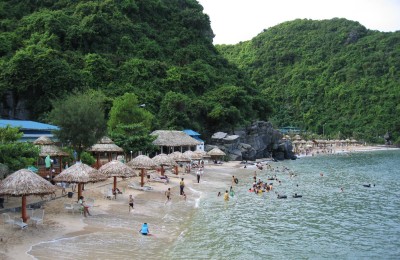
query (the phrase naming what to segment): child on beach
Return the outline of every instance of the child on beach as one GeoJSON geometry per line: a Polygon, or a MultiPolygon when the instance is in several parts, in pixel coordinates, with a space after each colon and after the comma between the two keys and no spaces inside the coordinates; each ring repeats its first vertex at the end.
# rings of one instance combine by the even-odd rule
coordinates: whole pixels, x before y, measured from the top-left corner
{"type": "Polygon", "coordinates": [[[128,201],[129,205],[129,212],[134,209],[134,199],[132,195],[129,195],[129,203],[128,201]]]}
{"type": "Polygon", "coordinates": [[[166,203],[171,200],[171,196],[170,198],[171,194],[170,188],[167,188],[169,189],[165,192],[166,198],[167,196],[167,201],[164,203],[166,203]]]}

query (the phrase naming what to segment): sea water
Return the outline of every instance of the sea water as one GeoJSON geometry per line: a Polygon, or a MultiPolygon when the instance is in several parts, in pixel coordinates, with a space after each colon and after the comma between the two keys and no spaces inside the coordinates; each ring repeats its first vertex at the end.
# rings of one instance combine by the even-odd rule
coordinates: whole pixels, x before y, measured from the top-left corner
{"type": "Polygon", "coordinates": [[[147,214],[136,219],[115,207],[113,215],[105,214],[86,219],[99,227],[98,231],[35,245],[29,253],[38,259],[134,259],[142,258],[153,259],[330,259],[377,259],[400,259],[400,150],[344,154],[301,158],[299,160],[270,163],[273,170],[257,171],[257,178],[264,180],[269,176],[276,175],[281,182],[272,181],[274,189],[270,192],[257,195],[247,190],[252,186],[254,169],[237,169],[227,174],[220,174],[220,182],[207,182],[207,174],[199,185],[193,185],[192,198],[170,204],[155,204],[150,206],[159,212],[161,207],[162,216],[152,216],[150,207],[147,214]],[[239,183],[233,187],[235,194],[228,202],[217,196],[218,192],[224,193],[231,185],[231,174],[239,178],[239,183]],[[149,227],[156,237],[143,237],[132,230],[132,226],[140,227],[143,222],[154,223],[149,227]],[[288,199],[277,199],[277,194],[287,195],[288,199]],[[295,193],[302,195],[302,198],[292,198],[295,193]],[[371,184],[371,188],[364,187],[363,184],[371,184]],[[157,233],[161,233],[165,235],[158,238],[157,233]]]}

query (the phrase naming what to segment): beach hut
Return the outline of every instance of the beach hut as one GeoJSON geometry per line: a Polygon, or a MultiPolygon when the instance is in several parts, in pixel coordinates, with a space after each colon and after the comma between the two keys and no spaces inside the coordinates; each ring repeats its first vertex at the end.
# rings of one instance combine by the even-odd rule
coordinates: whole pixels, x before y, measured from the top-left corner
{"type": "Polygon", "coordinates": [[[103,154],[107,154],[108,159],[108,163],[114,159],[112,157],[113,153],[118,154],[123,153],[124,151],[121,147],[117,146],[109,137],[105,136],[103,137],[102,137],[100,141],[92,146],[87,150],[95,154],[96,158],[96,167],[98,170],[101,166],[100,157],[103,154]]]}
{"type": "Polygon", "coordinates": [[[113,160],[103,165],[99,168],[99,172],[102,174],[106,175],[108,177],[113,177],[113,190],[116,191],[117,185],[117,177],[127,178],[137,176],[135,172],[132,168],[121,162],[117,160],[113,160]]]}
{"type": "MultiPolygon", "coordinates": [[[[70,155],[66,152],[62,151],[60,147],[56,146],[55,142],[50,139],[50,138],[45,136],[41,136],[32,143],[40,149],[39,156],[40,157],[44,158],[48,156],[51,157],[58,157],[59,168],[59,172],[63,171],[62,170],[62,159],[63,157],[67,157],[70,155]]],[[[49,174],[51,178],[53,177],[51,172],[47,173],[44,168],[41,172],[39,165],[39,160],[37,160],[36,166],[39,170],[39,174],[41,174],[43,178],[44,176],[42,175],[46,175],[49,174]]]]}
{"type": "Polygon", "coordinates": [[[26,211],[26,196],[34,195],[41,196],[52,194],[56,192],[57,188],[48,181],[44,179],[37,174],[27,169],[22,169],[17,171],[10,175],[6,178],[0,183],[0,196],[5,196],[22,197],[22,204],[21,209],[23,222],[27,222],[28,218],[26,211]]]}
{"type": "Polygon", "coordinates": [[[169,167],[175,166],[177,165],[175,161],[168,156],[168,155],[162,153],[152,158],[155,163],[160,166],[161,166],[161,175],[164,176],[164,166],[171,166],[169,167]]]}
{"type": "Polygon", "coordinates": [[[161,153],[166,153],[168,154],[177,150],[183,152],[184,146],[189,150],[194,149],[198,145],[202,143],[193,138],[184,132],[183,131],[163,130],[157,130],[153,132],[150,134],[158,137],[152,143],[160,148],[161,153]]]}
{"type": "MultiPolygon", "coordinates": [[[[177,163],[189,163],[192,160],[189,157],[178,151],[177,151],[167,155],[177,163]]],[[[178,175],[178,164],[175,167],[175,174],[178,175]]]]}
{"type": "Polygon", "coordinates": [[[57,182],[76,183],[78,184],[78,200],[82,193],[82,184],[93,182],[97,182],[106,180],[107,176],[101,173],[97,170],[81,162],[77,162],[77,163],[71,166],[63,171],[57,176],[53,179],[57,182]]]}
{"type": "Polygon", "coordinates": [[[222,151],[222,150],[217,147],[214,148],[208,152],[206,153],[211,156],[212,159],[220,159],[221,157],[226,155],[226,153],[222,151]]]}
{"type": "Polygon", "coordinates": [[[145,186],[144,185],[144,170],[146,170],[155,169],[157,165],[152,159],[145,155],[139,155],[132,160],[127,163],[128,166],[134,169],[140,169],[141,171],[141,187],[145,186]]]}

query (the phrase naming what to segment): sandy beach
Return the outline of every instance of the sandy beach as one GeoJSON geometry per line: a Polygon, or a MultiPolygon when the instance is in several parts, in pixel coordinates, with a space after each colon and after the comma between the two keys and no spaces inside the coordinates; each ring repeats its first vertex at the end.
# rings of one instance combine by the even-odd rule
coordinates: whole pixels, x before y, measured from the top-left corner
{"type": "MultiPolygon", "coordinates": [[[[99,215],[112,215],[116,211],[125,211],[128,216],[138,220],[135,229],[139,230],[142,223],[151,217],[153,222],[158,222],[157,218],[161,219],[165,215],[162,209],[166,201],[165,191],[171,187],[172,199],[170,203],[184,203],[192,209],[195,202],[193,199],[196,197],[191,188],[197,185],[195,171],[189,174],[184,174],[182,168],[179,175],[174,175],[169,172],[170,182],[166,184],[158,182],[151,182],[144,185],[153,187],[151,191],[142,191],[127,187],[130,182],[139,182],[140,178],[136,177],[123,180],[119,178],[117,186],[122,192],[122,194],[118,194],[117,199],[108,199],[104,197],[105,190],[112,186],[112,177],[104,182],[85,185],[85,189],[82,195],[86,198],[91,198],[95,200],[94,206],[90,210],[92,216],[85,217],[78,212],[73,213],[67,212],[64,208],[64,203],[76,203],[77,197],[75,192],[73,198],[69,198],[61,195],[61,189],[58,191],[55,199],[51,199],[48,196],[43,198],[33,196],[27,197],[27,201],[28,205],[44,199],[49,200],[42,206],[45,210],[44,223],[34,226],[28,221],[29,227],[22,230],[5,224],[0,225],[0,259],[16,259],[20,260],[25,259],[33,259],[28,253],[33,246],[43,242],[61,239],[89,233],[101,231],[101,228],[97,227],[89,221],[99,215]],[[179,193],[179,180],[184,177],[185,185],[185,192],[187,195],[187,202],[179,193]],[[133,195],[135,201],[134,209],[130,213],[128,205],[129,195],[133,195]]],[[[229,173],[232,169],[240,167],[240,162],[229,162],[222,165],[206,165],[204,175],[208,182],[213,182],[213,185],[220,185],[224,187],[228,185],[230,181],[230,177],[229,173]],[[225,178],[226,183],[213,179],[211,172],[227,173],[225,178]]],[[[171,234],[160,228],[153,227],[153,232],[156,231],[158,239],[163,239],[174,241],[178,237],[171,237],[171,234]]],[[[16,207],[21,206],[21,198],[10,198],[6,199],[5,208],[16,207]]],[[[15,215],[20,218],[21,212],[7,212],[13,219],[15,215]]],[[[67,192],[72,191],[68,187],[67,192]]]]}
{"type": "MultiPolygon", "coordinates": [[[[106,199],[103,192],[113,184],[111,178],[104,182],[85,185],[84,198],[92,198],[96,201],[90,210],[93,216],[85,217],[79,213],[72,214],[64,209],[64,203],[72,203],[77,201],[75,192],[73,199],[61,195],[61,190],[57,192],[57,199],[49,199],[43,206],[45,210],[44,223],[36,226],[29,223],[28,228],[22,230],[5,224],[0,225],[0,259],[19,259],[34,259],[28,252],[32,251],[32,247],[41,243],[56,240],[109,230],[102,225],[98,225],[97,218],[102,215],[102,219],[114,217],[115,225],[114,229],[125,228],[123,224],[118,227],[117,222],[126,220],[117,218],[124,215],[130,222],[132,232],[137,232],[143,222],[156,223],[167,223],[163,218],[171,217],[164,192],[170,187],[172,192],[172,203],[187,211],[196,207],[196,199],[198,199],[198,191],[207,192],[207,186],[217,187],[223,191],[231,185],[231,176],[237,169],[244,168],[240,161],[222,163],[222,165],[206,164],[201,183],[197,185],[195,170],[190,174],[184,174],[182,170],[178,176],[169,173],[170,182],[166,184],[157,182],[145,183],[153,188],[151,191],[141,191],[127,187],[129,182],[139,182],[139,177],[122,180],[118,178],[118,188],[124,193],[118,195],[116,200],[106,199]],[[180,178],[184,178],[187,197],[186,201],[179,194],[179,184],[180,178]],[[128,201],[129,195],[133,195],[135,199],[134,211],[129,212],[128,201]]],[[[169,244],[178,239],[183,229],[179,225],[179,221],[169,221],[171,222],[160,226],[154,225],[150,230],[156,234],[158,240],[169,244]]],[[[375,147],[357,146],[338,152],[357,152],[394,149],[386,147],[375,147]]],[[[6,208],[21,206],[21,198],[7,198],[5,204],[6,208]]],[[[45,198],[31,196],[27,198],[28,204],[39,201],[45,198]]],[[[6,212],[12,216],[20,216],[21,212],[6,212]]],[[[38,260],[42,258],[35,253],[38,260]]],[[[249,170],[253,169],[250,165],[249,170]]]]}

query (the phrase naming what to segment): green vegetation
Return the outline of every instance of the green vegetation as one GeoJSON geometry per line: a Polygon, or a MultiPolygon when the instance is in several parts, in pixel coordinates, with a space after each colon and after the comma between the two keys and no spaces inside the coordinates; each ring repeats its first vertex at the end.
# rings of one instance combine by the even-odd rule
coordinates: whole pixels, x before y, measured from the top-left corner
{"type": "MultiPolygon", "coordinates": [[[[260,103],[255,107],[251,105],[253,99],[262,94],[250,86],[244,76],[236,67],[229,64],[216,50],[212,43],[213,34],[208,16],[202,13],[203,9],[196,0],[152,0],[52,1],[0,0],[0,96],[10,94],[16,102],[11,111],[16,111],[16,104],[22,102],[31,113],[31,119],[45,119],[48,112],[52,110],[55,97],[67,98],[73,91],[85,92],[90,89],[101,91],[108,98],[109,103],[126,93],[135,94],[138,99],[138,104],[146,104],[145,110],[155,116],[151,128],[171,128],[179,130],[192,127],[205,135],[216,130],[231,129],[232,124],[241,125],[262,115],[267,120],[267,115],[258,111],[265,111],[266,102],[260,103]],[[207,98],[226,86],[238,90],[246,102],[246,107],[240,107],[243,103],[233,99],[225,100],[221,108],[207,98]],[[233,121],[232,116],[240,115],[233,121]]],[[[111,130],[117,127],[111,118],[111,130]]],[[[107,113],[111,109],[105,104],[104,108],[107,113]]]]}
{"type": "Polygon", "coordinates": [[[79,161],[82,152],[94,144],[104,136],[106,132],[106,122],[104,116],[104,96],[98,92],[91,91],[84,93],[74,93],[73,95],[69,95],[66,99],[60,99],[53,102],[54,109],[50,112],[48,116],[52,123],[60,127],[60,129],[54,132],[58,139],[65,144],[70,145],[74,150],[78,152],[78,159],[79,161]]]}
{"type": "Polygon", "coordinates": [[[284,23],[266,30],[250,41],[240,43],[236,45],[217,45],[218,50],[230,61],[244,71],[251,80],[269,101],[274,110],[270,119],[277,126],[294,125],[311,132],[325,135],[331,138],[345,138],[352,137],[382,143],[385,132],[390,131],[400,144],[400,123],[400,32],[388,33],[368,30],[358,23],[342,19],[334,19],[322,21],[298,20],[284,23]]]}
{"type": "MultiPolygon", "coordinates": [[[[174,129],[193,128],[206,138],[216,131],[231,131],[254,120],[270,120],[278,127],[292,125],[307,131],[330,137],[353,138],[382,143],[385,132],[390,130],[400,143],[400,47],[400,32],[386,33],[368,30],[358,23],[342,19],[320,21],[298,20],[284,23],[264,31],[251,40],[234,45],[213,46],[209,17],[203,13],[203,8],[194,0],[150,0],[52,1],[0,0],[0,93],[3,105],[6,100],[13,100],[7,113],[16,114],[21,107],[30,111],[30,119],[49,119],[48,115],[61,101],[90,90],[102,93],[106,97],[98,111],[104,112],[103,119],[108,120],[108,133],[126,152],[151,148],[143,136],[155,129],[174,129]],[[122,103],[127,96],[135,97],[134,104],[145,104],[146,116],[131,105],[122,103]],[[138,114],[127,118],[133,122],[125,121],[122,108],[138,114]]],[[[52,123],[62,126],[52,115],[52,123]]]]}
{"type": "Polygon", "coordinates": [[[4,127],[6,128],[0,128],[0,165],[2,164],[7,165],[10,172],[18,170],[34,164],[36,160],[39,156],[39,150],[36,146],[31,143],[25,142],[19,142],[18,140],[22,137],[23,133],[19,131],[19,128],[13,128],[9,126],[4,127]]]}

